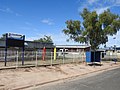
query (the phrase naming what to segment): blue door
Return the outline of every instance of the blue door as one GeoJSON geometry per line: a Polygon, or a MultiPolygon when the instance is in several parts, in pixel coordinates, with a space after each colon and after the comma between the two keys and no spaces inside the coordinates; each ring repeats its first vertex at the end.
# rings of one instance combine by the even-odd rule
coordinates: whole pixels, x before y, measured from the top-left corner
{"type": "Polygon", "coordinates": [[[91,53],[92,52],[88,51],[86,53],[86,62],[91,62],[91,53]]]}

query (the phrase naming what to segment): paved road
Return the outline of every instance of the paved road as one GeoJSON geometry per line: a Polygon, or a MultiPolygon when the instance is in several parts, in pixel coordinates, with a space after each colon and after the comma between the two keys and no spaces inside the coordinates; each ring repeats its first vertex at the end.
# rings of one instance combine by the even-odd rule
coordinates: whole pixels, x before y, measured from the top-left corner
{"type": "Polygon", "coordinates": [[[82,79],[78,78],[73,80],[70,80],[63,82],[50,85],[46,85],[41,87],[39,87],[35,89],[32,90],[120,90],[120,68],[118,69],[117,69],[105,72],[98,75],[87,77],[82,79]]]}

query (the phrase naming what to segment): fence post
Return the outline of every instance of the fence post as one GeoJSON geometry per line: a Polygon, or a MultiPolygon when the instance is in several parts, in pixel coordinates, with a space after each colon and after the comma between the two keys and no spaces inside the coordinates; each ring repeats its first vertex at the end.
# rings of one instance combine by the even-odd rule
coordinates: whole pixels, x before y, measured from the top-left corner
{"type": "Polygon", "coordinates": [[[37,56],[37,50],[36,53],[36,62],[35,66],[37,67],[38,63],[37,56]]]}
{"type": "Polygon", "coordinates": [[[74,62],[74,54],[72,52],[73,64],[74,62]]]}
{"type": "Polygon", "coordinates": [[[64,65],[65,53],[65,52],[63,52],[63,63],[64,65]]]}
{"type": "Polygon", "coordinates": [[[85,51],[83,51],[82,56],[82,61],[84,64],[85,58],[85,51]]]}
{"type": "Polygon", "coordinates": [[[103,56],[101,56],[105,53],[101,52],[100,55],[101,60],[100,58],[101,61],[99,62],[102,62],[103,56]]]}
{"type": "Polygon", "coordinates": [[[52,51],[51,54],[51,67],[53,62],[52,61],[52,51]]]}
{"type": "Polygon", "coordinates": [[[16,57],[17,55],[16,62],[16,69],[18,66],[18,52],[17,50],[17,54],[16,57]]]}

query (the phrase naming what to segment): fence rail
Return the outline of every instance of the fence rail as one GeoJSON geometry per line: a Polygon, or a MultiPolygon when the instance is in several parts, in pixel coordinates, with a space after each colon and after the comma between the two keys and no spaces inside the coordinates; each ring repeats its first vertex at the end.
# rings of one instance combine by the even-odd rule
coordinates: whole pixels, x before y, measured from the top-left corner
{"type": "MultiPolygon", "coordinates": [[[[85,61],[86,55],[85,57],[85,52],[55,52],[57,53],[51,52],[46,52],[44,56],[43,53],[44,52],[34,51],[25,51],[24,54],[24,66],[28,66],[30,65],[34,66],[43,65],[47,65],[60,64],[71,63],[76,62],[74,63],[81,62],[85,61]]],[[[10,67],[13,66],[17,67],[22,66],[22,58],[23,52],[15,51],[8,51],[7,54],[7,62],[6,67],[10,67]]],[[[1,51],[0,54],[0,67],[4,67],[5,59],[5,51],[1,51]]]]}
{"type": "MultiPolygon", "coordinates": [[[[44,52],[36,51],[25,51],[24,54],[24,65],[22,66],[29,66],[33,65],[31,66],[46,65],[61,64],[69,63],[73,63],[84,62],[86,60],[86,56],[85,52],[55,52],[57,53],[51,52],[46,52],[44,56],[43,53],[44,52]]],[[[12,66],[17,67],[21,67],[22,65],[22,58],[23,52],[15,51],[7,51],[7,60],[6,67],[10,67],[12,66]]],[[[120,56],[120,55],[117,55],[117,53],[111,53],[113,54],[109,53],[101,52],[101,58],[104,62],[104,60],[110,61],[115,58],[119,59],[120,61],[120,58],[117,56],[120,56]],[[104,57],[102,56],[103,54],[104,56],[104,57]]],[[[5,67],[5,51],[0,51],[0,67],[5,67]]]]}

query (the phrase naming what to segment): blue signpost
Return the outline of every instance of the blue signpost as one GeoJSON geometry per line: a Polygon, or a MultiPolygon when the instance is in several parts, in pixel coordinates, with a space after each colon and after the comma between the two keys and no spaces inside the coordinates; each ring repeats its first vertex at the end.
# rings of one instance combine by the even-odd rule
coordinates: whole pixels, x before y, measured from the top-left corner
{"type": "Polygon", "coordinates": [[[5,51],[5,67],[7,64],[7,51],[8,47],[18,47],[22,48],[22,65],[24,65],[24,47],[25,35],[22,35],[10,33],[6,33],[6,38],[5,51]]]}

